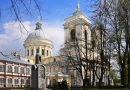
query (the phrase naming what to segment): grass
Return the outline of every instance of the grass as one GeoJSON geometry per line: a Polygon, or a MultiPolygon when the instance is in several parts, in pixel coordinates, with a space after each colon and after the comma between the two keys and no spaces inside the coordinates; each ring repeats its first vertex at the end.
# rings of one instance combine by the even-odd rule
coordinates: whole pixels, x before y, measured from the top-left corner
{"type": "MultiPolygon", "coordinates": [[[[74,90],[130,90],[130,89],[126,88],[122,88],[114,89],[104,89],[106,88],[102,89],[96,89],[98,88],[90,89],[84,89],[76,88],[71,89],[74,90]]],[[[30,89],[9,89],[12,90],[32,90],[30,89]]],[[[47,89],[50,90],[52,89],[47,89]]],[[[59,90],[61,90],[60,88],[59,90]]],[[[58,89],[57,88],[57,90],[58,90],[58,89]]]]}
{"type": "Polygon", "coordinates": [[[106,88],[99,89],[95,88],[93,89],[71,89],[74,90],[130,90],[130,89],[126,88],[122,88],[114,89],[116,88],[112,89],[104,89],[106,88]]]}
{"type": "MultiPolygon", "coordinates": [[[[130,90],[130,89],[126,88],[114,89],[96,89],[98,88],[92,89],[83,89],[77,88],[79,89],[74,88],[76,89],[70,89],[73,90],[130,90]]],[[[63,90],[61,89],[55,89],[58,90],[63,90]]],[[[64,90],[65,90],[65,89],[64,88],[64,90]]]]}
{"type": "Polygon", "coordinates": [[[78,89],[75,88],[71,90],[130,90],[129,88],[119,88],[107,89],[104,88],[100,89],[96,88],[90,89],[84,89],[76,88],[78,89]]]}

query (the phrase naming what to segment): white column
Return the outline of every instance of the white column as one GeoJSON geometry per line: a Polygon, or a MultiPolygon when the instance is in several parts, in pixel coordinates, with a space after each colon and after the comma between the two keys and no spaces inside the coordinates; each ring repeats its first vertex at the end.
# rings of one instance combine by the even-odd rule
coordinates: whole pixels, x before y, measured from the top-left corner
{"type": "Polygon", "coordinates": [[[29,52],[29,57],[31,54],[31,48],[30,47],[28,48],[29,52]]]}
{"type": "Polygon", "coordinates": [[[25,55],[28,56],[27,53],[27,46],[25,49],[25,55]]]}
{"type": "Polygon", "coordinates": [[[39,46],[39,54],[42,55],[41,50],[41,46],[39,46]]]}
{"type": "Polygon", "coordinates": [[[12,85],[14,85],[14,76],[12,79],[12,85]]]}
{"type": "Polygon", "coordinates": [[[66,38],[65,36],[67,43],[70,39],[70,30],[69,29],[65,29],[66,34],[65,32],[66,36],[65,34],[66,38]]]}
{"type": "Polygon", "coordinates": [[[14,74],[14,62],[12,65],[12,71],[14,74]]]}
{"type": "Polygon", "coordinates": [[[81,24],[77,24],[76,27],[76,33],[75,31],[76,35],[76,38],[81,39],[82,35],[82,25],[81,24]]]}
{"type": "Polygon", "coordinates": [[[34,48],[34,58],[36,54],[36,49],[34,45],[33,50],[34,48]]]}
{"type": "Polygon", "coordinates": [[[51,50],[51,57],[52,55],[52,48],[51,50]]]}
{"type": "Polygon", "coordinates": [[[26,46],[24,50],[25,50],[25,56],[27,56],[27,53],[26,46]]]}
{"type": "Polygon", "coordinates": [[[46,57],[46,47],[44,45],[44,57],[46,57]]]}
{"type": "Polygon", "coordinates": [[[64,43],[66,43],[67,39],[67,29],[65,27],[64,29],[65,34],[64,39],[64,43]]]}

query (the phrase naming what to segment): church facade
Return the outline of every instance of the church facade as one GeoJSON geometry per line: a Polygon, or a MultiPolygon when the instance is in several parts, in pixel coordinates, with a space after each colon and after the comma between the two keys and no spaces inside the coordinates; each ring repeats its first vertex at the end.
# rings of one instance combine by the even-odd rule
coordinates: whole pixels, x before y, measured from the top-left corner
{"type": "MultiPolygon", "coordinates": [[[[87,57],[92,63],[93,58],[98,58],[99,56],[99,54],[90,50],[92,47],[91,43],[92,39],[91,22],[80,10],[79,2],[77,6],[77,7],[73,14],[69,17],[65,19],[64,27],[65,35],[65,39],[64,48],[61,48],[60,53],[61,51],[61,55],[57,56],[52,56],[52,53],[53,45],[52,41],[48,39],[48,38],[42,30],[41,23],[39,22],[36,23],[36,28],[34,32],[30,33],[24,43],[25,50],[25,54],[28,59],[30,63],[35,64],[35,57],[36,53],[39,53],[41,56],[41,63],[45,65],[46,69],[46,80],[47,86],[52,86],[57,82],[61,82],[64,80],[66,80],[69,86],[81,86],[83,85],[83,81],[80,74],[75,68],[72,64],[69,63],[68,53],[75,57],[77,53],[81,52],[80,58],[84,58],[87,57]],[[77,49],[79,46],[80,51],[77,52],[73,46],[77,45],[76,44],[75,42],[79,42],[78,43],[77,49]],[[87,42],[87,48],[84,47],[86,43],[87,42]],[[86,48],[87,50],[87,55],[83,55],[86,53],[86,48]],[[84,40],[86,40],[87,37],[87,41],[84,40]],[[65,56],[66,55],[68,56],[65,56]]],[[[90,68],[88,72],[88,76],[90,83],[92,83],[92,79],[95,78],[94,86],[96,86],[98,82],[99,81],[97,77],[93,75],[94,73],[90,68]]],[[[102,82],[104,86],[108,85],[108,74],[107,70],[106,71],[103,77],[103,82],[102,82]]],[[[96,74],[100,74],[100,66],[99,64],[94,68],[96,69],[98,73],[96,74]]],[[[98,61],[99,63],[100,61],[100,57],[98,61]]],[[[89,64],[91,64],[90,62],[89,64]]],[[[74,59],[75,61],[75,58],[74,59]]],[[[107,66],[106,68],[107,69],[107,66]]],[[[84,73],[84,70],[83,71],[84,73]]]]}

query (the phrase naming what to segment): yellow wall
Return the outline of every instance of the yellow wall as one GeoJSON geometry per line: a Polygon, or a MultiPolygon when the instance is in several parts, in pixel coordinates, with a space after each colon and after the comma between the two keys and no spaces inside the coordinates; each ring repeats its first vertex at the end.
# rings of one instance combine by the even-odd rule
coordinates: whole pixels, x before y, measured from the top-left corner
{"type": "Polygon", "coordinates": [[[39,48],[39,53],[41,56],[42,61],[44,58],[47,58],[52,56],[52,48],[47,46],[28,46],[30,47],[26,47],[26,55],[30,62],[30,63],[35,64],[35,60],[36,50],[37,49],[39,48]],[[42,55],[42,49],[44,49],[44,55],[42,55]],[[31,55],[31,51],[33,48],[33,55],[31,55]],[[29,50],[29,57],[27,54],[27,50],[29,50]],[[47,49],[48,51],[48,57],[47,54],[47,49]]]}

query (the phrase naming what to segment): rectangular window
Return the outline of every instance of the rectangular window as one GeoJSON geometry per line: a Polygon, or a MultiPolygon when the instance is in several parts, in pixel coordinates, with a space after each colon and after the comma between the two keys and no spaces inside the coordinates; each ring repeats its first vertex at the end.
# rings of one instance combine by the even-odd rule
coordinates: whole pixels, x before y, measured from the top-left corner
{"type": "Polygon", "coordinates": [[[4,72],[5,68],[5,66],[4,65],[0,65],[0,72],[4,72]]]}
{"type": "Polygon", "coordinates": [[[19,84],[19,80],[18,79],[14,79],[14,83],[17,84],[19,84]]]}
{"type": "Polygon", "coordinates": [[[27,50],[27,56],[29,56],[29,50],[27,50]]]}
{"type": "Polygon", "coordinates": [[[19,72],[18,67],[19,66],[15,66],[14,69],[14,73],[18,73],[19,72]]]}
{"type": "Polygon", "coordinates": [[[7,66],[7,71],[8,73],[12,73],[12,66],[7,66]]]}
{"type": "Polygon", "coordinates": [[[47,57],[48,55],[48,49],[47,51],[47,57]]]}
{"type": "Polygon", "coordinates": [[[26,68],[26,74],[28,74],[29,76],[30,72],[30,68],[26,68]]]}
{"type": "Polygon", "coordinates": [[[29,77],[26,81],[27,84],[30,85],[30,80],[29,77]]]}
{"type": "Polygon", "coordinates": [[[5,78],[0,78],[0,84],[4,84],[5,82],[5,78]]]}
{"type": "Polygon", "coordinates": [[[32,48],[31,53],[32,56],[34,54],[34,50],[32,48]]]}
{"type": "Polygon", "coordinates": [[[12,78],[8,78],[8,84],[12,84],[12,78]]]}
{"type": "Polygon", "coordinates": [[[21,78],[21,84],[24,84],[25,83],[23,78],[22,80],[21,78]]]}
{"type": "Polygon", "coordinates": [[[21,74],[24,74],[24,67],[21,67],[20,70],[21,74]]]}

